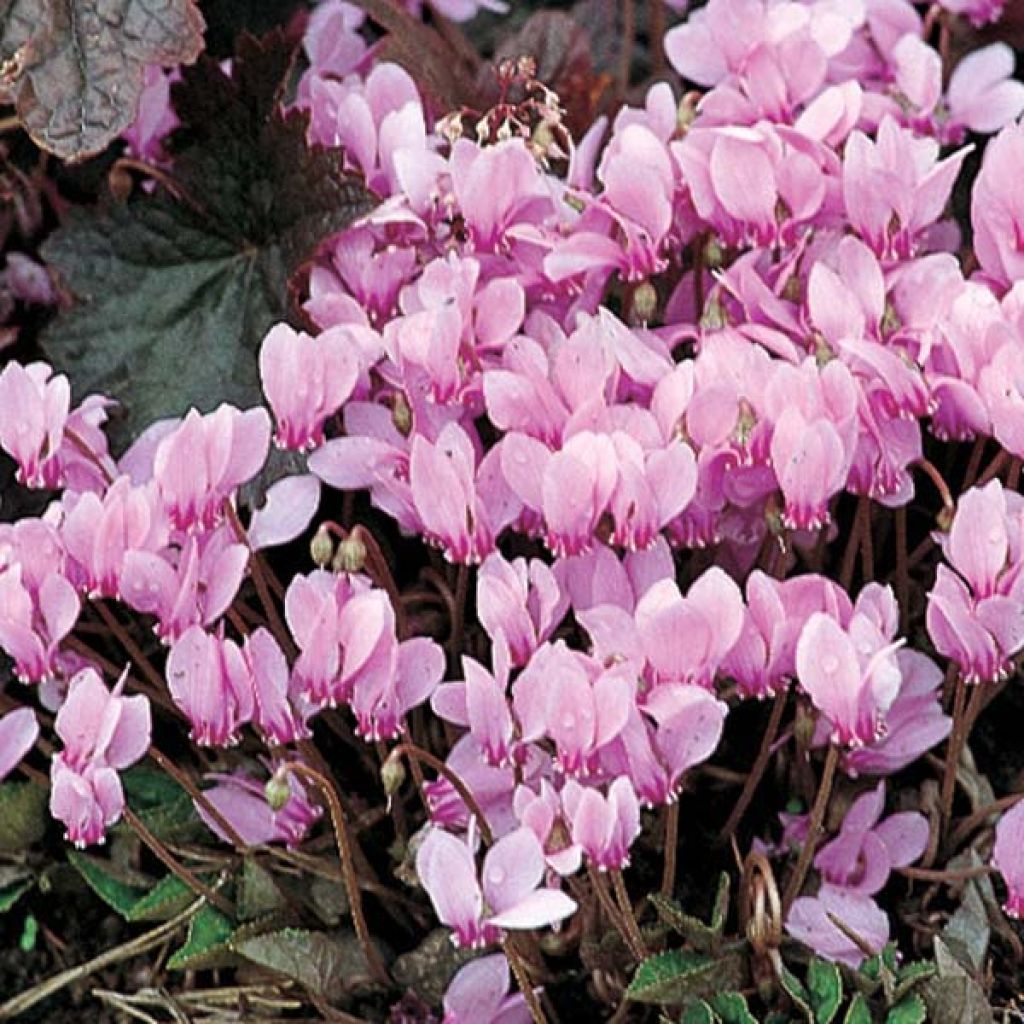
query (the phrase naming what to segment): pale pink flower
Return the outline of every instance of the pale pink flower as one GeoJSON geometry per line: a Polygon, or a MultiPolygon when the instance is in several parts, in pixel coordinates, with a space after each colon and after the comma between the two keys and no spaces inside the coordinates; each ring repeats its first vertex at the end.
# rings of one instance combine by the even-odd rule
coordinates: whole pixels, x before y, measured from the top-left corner
{"type": "Polygon", "coordinates": [[[34,711],[30,708],[18,708],[0,717],[0,782],[11,772],[33,747],[39,735],[39,726],[34,711]]]}
{"type": "Polygon", "coordinates": [[[452,929],[454,944],[465,947],[480,947],[499,941],[504,930],[540,928],[561,921],[576,911],[576,903],[560,890],[540,886],[545,870],[544,852],[539,841],[530,828],[522,827],[499,840],[485,855],[478,880],[475,858],[475,836],[473,826],[464,840],[435,827],[431,828],[417,851],[416,870],[441,922],[452,929]]]}
{"type": "Polygon", "coordinates": [[[50,365],[38,362],[25,366],[10,361],[0,374],[0,446],[18,462],[18,480],[27,486],[35,488],[55,488],[64,481],[59,455],[70,410],[70,384],[64,375],[54,375],[50,365]]]}
{"type": "Polygon", "coordinates": [[[619,870],[628,866],[630,861],[629,851],[632,843],[641,832],[639,803],[630,779],[620,776],[611,783],[606,795],[591,787],[584,787],[570,779],[562,789],[561,798],[572,841],[580,846],[590,861],[600,870],[619,870]]]}
{"type": "Polygon", "coordinates": [[[74,627],[81,609],[81,602],[71,583],[58,572],[50,572],[42,580],[36,593],[26,588],[21,563],[15,563],[5,569],[0,567],[0,645],[14,661],[16,675],[24,681],[41,682],[55,671],[59,645],[74,627]]]}
{"type": "Polygon", "coordinates": [[[450,982],[443,998],[444,1016],[441,1024],[530,1024],[532,1018],[523,993],[509,994],[510,978],[509,966],[505,954],[495,954],[473,960],[458,971],[450,982]]]}
{"type": "Polygon", "coordinates": [[[261,383],[277,422],[276,442],[281,447],[302,451],[316,447],[324,442],[324,424],[350,396],[357,380],[359,368],[345,327],[330,329],[313,338],[282,323],[272,328],[263,340],[259,360],[261,383]]]}
{"type": "Polygon", "coordinates": [[[1002,875],[1007,888],[1007,897],[1004,908],[1011,917],[1019,919],[1024,912],[1024,802],[1018,802],[1001,817],[996,827],[996,837],[992,857],[992,863],[1002,875]]]}
{"type": "Polygon", "coordinates": [[[263,466],[269,449],[270,423],[266,410],[257,408],[242,412],[228,404],[223,404],[214,412],[204,416],[193,408],[177,427],[160,441],[153,459],[153,474],[163,506],[171,524],[177,529],[188,532],[207,530],[215,526],[222,518],[224,502],[230,499],[238,487],[252,478],[263,466]]]}
{"type": "Polygon", "coordinates": [[[210,746],[227,746],[238,742],[240,727],[250,721],[254,711],[253,683],[242,652],[234,641],[207,632],[199,625],[188,628],[172,645],[167,659],[166,676],[171,697],[192,725],[190,736],[199,744],[210,746]]]}
{"type": "Polygon", "coordinates": [[[111,693],[94,669],[86,668],[71,680],[68,695],[55,720],[55,729],[65,748],[52,759],[50,812],[66,826],[66,837],[80,847],[101,842],[106,828],[120,817],[124,807],[124,795],[118,773],[138,761],[149,747],[151,730],[150,706],[146,696],[122,697],[123,677],[111,693]]]}

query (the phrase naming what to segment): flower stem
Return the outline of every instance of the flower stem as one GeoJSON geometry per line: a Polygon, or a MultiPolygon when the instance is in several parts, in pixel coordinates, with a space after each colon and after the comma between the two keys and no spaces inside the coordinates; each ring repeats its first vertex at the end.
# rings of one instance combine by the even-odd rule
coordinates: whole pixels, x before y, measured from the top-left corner
{"type": "Polygon", "coordinates": [[[502,944],[502,946],[519,988],[524,997],[534,1024],[547,1024],[547,1019],[538,999],[537,994],[530,982],[526,967],[510,939],[506,937],[502,944]]]}
{"type": "Polygon", "coordinates": [[[771,714],[761,741],[761,746],[750,772],[746,777],[743,789],[726,823],[719,834],[718,841],[723,843],[733,836],[759,785],[773,752],[773,747],[782,719],[787,700],[787,693],[784,689],[776,695],[771,714]]]}
{"type": "Polygon", "coordinates": [[[783,920],[794,900],[799,894],[812,861],[822,827],[839,759],[839,748],[834,744],[830,744],[818,790],[812,807],[806,840],[802,848],[793,874],[786,888],[783,900],[783,920]]]}
{"type": "Polygon", "coordinates": [[[636,945],[632,934],[615,903],[609,890],[606,878],[592,865],[588,864],[587,869],[591,885],[606,916],[622,937],[631,954],[638,960],[642,959],[644,955],[642,949],[636,945]]]}
{"type": "Polygon", "coordinates": [[[647,948],[641,933],[627,889],[620,869],[615,869],[610,872],[613,888],[622,917],[623,922],[634,946],[642,958],[646,958],[648,954],[647,948]]]}
{"type": "Polygon", "coordinates": [[[466,805],[469,812],[477,818],[480,835],[485,845],[491,846],[494,841],[493,834],[483,812],[472,793],[461,778],[446,764],[434,755],[410,742],[405,742],[392,749],[388,758],[405,757],[419,762],[431,768],[450,783],[466,805]]]}
{"type": "Polygon", "coordinates": [[[665,899],[671,898],[675,888],[677,861],[679,822],[679,801],[675,800],[667,805],[665,817],[665,854],[660,892],[665,899]]]}
{"type": "Polygon", "coordinates": [[[353,854],[341,803],[335,788],[323,775],[298,761],[289,761],[287,765],[288,770],[310,781],[322,794],[328,806],[335,834],[345,887],[354,927],[365,958],[372,974],[384,985],[390,984],[388,973],[369,932],[363,911],[361,894],[355,870],[353,854]]]}
{"type": "Polygon", "coordinates": [[[952,714],[952,725],[947,750],[941,790],[940,805],[943,819],[948,825],[952,812],[955,789],[956,773],[965,740],[964,731],[966,708],[966,683],[962,674],[958,674],[955,685],[952,714]]]}

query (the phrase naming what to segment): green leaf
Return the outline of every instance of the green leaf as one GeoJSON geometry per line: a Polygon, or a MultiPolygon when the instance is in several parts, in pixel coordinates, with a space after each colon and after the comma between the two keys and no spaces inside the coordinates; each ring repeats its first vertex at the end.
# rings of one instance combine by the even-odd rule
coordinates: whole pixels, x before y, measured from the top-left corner
{"type": "Polygon", "coordinates": [[[730,890],[730,876],[723,871],[720,878],[709,924],[686,912],[677,901],[667,898],[656,892],[649,894],[648,898],[661,919],[670,927],[701,951],[706,952],[711,951],[722,934],[728,913],[730,890]]]}
{"type": "Polygon", "coordinates": [[[412,989],[428,1003],[439,1004],[451,978],[456,971],[472,959],[472,951],[455,947],[450,938],[450,934],[446,928],[438,928],[429,933],[416,948],[397,957],[391,968],[391,976],[403,988],[412,989]]]}
{"type": "Polygon", "coordinates": [[[96,894],[122,917],[128,918],[133,908],[146,892],[148,888],[136,878],[128,876],[125,872],[112,862],[84,854],[76,850],[68,850],[67,859],[96,894]]]}
{"type": "Polygon", "coordinates": [[[291,978],[315,994],[329,1000],[338,999],[347,991],[370,986],[373,981],[358,941],[353,933],[343,932],[329,933],[290,928],[233,941],[232,948],[246,959],[291,978]]]}
{"type": "Polygon", "coordinates": [[[155,921],[168,920],[183,910],[196,898],[196,894],[176,875],[170,874],[161,879],[149,892],[144,895],[130,908],[125,916],[129,921],[155,921]]]}
{"type": "Polygon", "coordinates": [[[0,914],[3,914],[10,910],[27,891],[32,888],[34,881],[31,877],[22,881],[12,883],[0,888],[0,914]]]}
{"type": "Polygon", "coordinates": [[[866,1000],[861,993],[856,993],[852,999],[844,1019],[844,1024],[872,1024],[872,1016],[866,1000]]]}
{"type": "Polygon", "coordinates": [[[728,951],[716,957],[682,950],[673,950],[649,957],[639,965],[626,992],[626,998],[636,1002],[663,1005],[682,1003],[689,998],[712,995],[720,990],[741,987],[744,976],[744,959],[738,950],[728,951]]]}
{"type": "Polygon", "coordinates": [[[898,972],[897,981],[894,990],[894,999],[897,1001],[901,1000],[914,989],[935,975],[936,971],[935,965],[928,961],[912,961],[902,966],[898,972]]]}
{"type": "Polygon", "coordinates": [[[987,955],[991,936],[991,927],[979,887],[972,879],[965,887],[961,903],[942,931],[942,937],[949,949],[967,970],[977,973],[983,969],[987,955]]]}
{"type": "Polygon", "coordinates": [[[941,937],[935,937],[934,943],[936,975],[925,984],[921,993],[926,1004],[931,1024],[993,1024],[994,1015],[982,988],[957,960],[941,937]]]}
{"type": "Polygon", "coordinates": [[[0,56],[7,62],[19,51],[23,59],[10,92],[16,96],[17,113],[37,145],[67,160],[76,161],[100,151],[135,119],[147,64],[170,66],[194,61],[202,48],[203,19],[193,0],[9,0],[0,6],[3,22],[0,56]]]}
{"type": "Polygon", "coordinates": [[[812,1005],[811,995],[801,981],[780,961],[777,967],[778,977],[783,989],[803,1015],[809,1024],[815,1024],[815,1015],[812,1005]]]}
{"type": "Polygon", "coordinates": [[[679,1024],[720,1024],[720,1019],[709,1004],[702,1000],[698,1000],[685,1009],[679,1018],[679,1024]]]}
{"type": "Polygon", "coordinates": [[[915,994],[906,997],[891,1008],[885,1020],[885,1024],[925,1024],[928,1018],[926,1006],[922,998],[915,994]]]}
{"type": "Polygon", "coordinates": [[[249,921],[281,911],[285,905],[285,899],[272,874],[258,863],[253,857],[246,857],[243,866],[242,874],[239,884],[238,907],[238,915],[241,921],[249,921]]]}
{"type": "Polygon", "coordinates": [[[723,931],[728,914],[731,884],[728,872],[721,872],[712,912],[710,926],[715,935],[720,935],[723,931]]]}
{"type": "Polygon", "coordinates": [[[208,905],[203,905],[191,919],[185,944],[174,953],[167,962],[168,968],[177,970],[192,969],[207,969],[235,962],[228,944],[233,932],[233,925],[227,917],[208,905]]]}
{"type": "Polygon", "coordinates": [[[206,829],[198,815],[188,793],[171,778],[161,771],[143,767],[130,770],[123,777],[127,804],[158,839],[174,842],[186,842],[206,834],[206,829]]]}
{"type": "Polygon", "coordinates": [[[745,997],[740,992],[725,992],[709,997],[708,1002],[722,1020],[722,1024],[758,1024],[756,1018],[751,1014],[745,997]]]}
{"type": "Polygon", "coordinates": [[[0,831],[0,852],[21,852],[43,839],[49,815],[47,810],[48,792],[46,788],[31,782],[6,782],[0,785],[0,822],[4,823],[0,831]]]}
{"type": "Polygon", "coordinates": [[[835,964],[816,957],[809,962],[807,977],[807,983],[815,1024],[830,1024],[837,1014],[843,998],[843,988],[840,973],[835,964]]]}
{"type": "Polygon", "coordinates": [[[293,47],[277,32],[262,44],[244,36],[230,76],[207,57],[185,72],[173,95],[182,126],[175,135],[174,186],[93,212],[76,208],[43,247],[44,258],[56,267],[79,302],[56,318],[42,340],[53,365],[70,376],[76,395],[99,391],[119,400],[124,415],[115,425],[115,442],[122,444],[157,418],[183,415],[191,405],[208,412],[224,400],[245,408],[260,401],[256,351],[269,327],[289,316],[289,279],[323,241],[372,208],[375,199],[343,166],[341,151],[306,146],[307,116],[297,110],[282,114],[278,102],[293,59],[293,47]]]}

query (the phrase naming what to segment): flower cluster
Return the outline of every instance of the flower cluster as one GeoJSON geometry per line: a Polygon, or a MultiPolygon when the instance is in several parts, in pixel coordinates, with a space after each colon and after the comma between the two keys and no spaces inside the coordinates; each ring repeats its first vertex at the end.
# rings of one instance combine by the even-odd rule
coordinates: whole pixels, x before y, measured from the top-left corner
{"type": "MultiPolygon", "coordinates": [[[[986,45],[946,69],[914,4],[710,0],[663,39],[671,67],[698,90],[679,97],[665,81],[578,140],[558,166],[509,128],[472,137],[433,115],[412,77],[366,44],[361,11],[327,0],[311,17],[295,104],[308,113],[310,141],[335,148],[382,200],[373,213],[325,244],[303,303],[312,334],[279,323],[265,337],[257,360],[267,407],[222,407],[156,423],[115,459],[102,430],[110,402],[90,395],[73,407],[69,381],[46,365],[9,363],[0,374],[0,446],[15,460],[20,484],[57,493],[43,515],[0,527],[0,646],[56,715],[51,808],[76,844],[96,843],[125,807],[119,775],[150,747],[151,699],[180,716],[201,748],[258,744],[280,799],[274,806],[253,771],[213,772],[197,810],[222,840],[299,845],[322,813],[290,763],[309,763],[315,723],[350,713],[358,739],[376,744],[411,741],[411,718],[427,719],[445,771],[421,787],[431,815],[414,856],[419,881],[459,946],[501,943],[509,930],[558,926],[577,911],[581,868],[597,891],[632,863],[644,808],[671,807],[720,745],[732,707],[768,699],[801,707],[793,735],[803,756],[818,748],[849,777],[884,777],[852,802],[836,835],[814,852],[822,816],[789,822],[821,879],[816,895],[802,895],[799,869],[785,927],[824,956],[855,965],[890,938],[890,921],[875,899],[892,872],[920,859],[929,841],[926,818],[910,811],[883,818],[886,778],[919,759],[949,735],[953,772],[962,732],[943,709],[943,658],[964,684],[1006,680],[1024,646],[1024,505],[1004,465],[1024,458],[1024,201],[1014,179],[1024,154],[1024,92],[1006,44],[986,45]],[[302,535],[336,491],[361,492],[403,534],[433,548],[431,574],[455,580],[447,658],[437,635],[416,632],[384,558],[329,521],[316,534],[317,568],[277,583],[263,553],[302,535]],[[937,479],[925,448],[962,441],[995,445],[1006,460],[946,504],[937,577],[926,586],[925,630],[914,630],[906,566],[890,576],[871,567],[875,519],[904,524],[923,472],[937,479]],[[121,639],[125,612],[146,625],[155,654],[108,691],[100,658],[75,630],[96,615],[121,639]],[[959,229],[945,214],[973,134],[991,134],[971,196],[975,272],[959,259],[959,229]],[[271,485],[264,505],[246,517],[238,492],[265,468],[272,445],[303,457],[309,470],[271,485]],[[837,524],[857,508],[842,568],[837,524]],[[475,644],[463,644],[466,608],[475,608],[475,644]],[[241,599],[253,583],[260,613],[241,599]]],[[[529,1020],[524,994],[508,996],[508,962],[496,954],[466,966],[447,992],[444,1021],[529,1020]]],[[[151,75],[130,146],[156,160],[169,128],[166,79],[151,75]]],[[[1020,805],[1000,823],[993,857],[1021,911],[1020,805]]],[[[15,767],[39,733],[31,710],[0,718],[0,778],[15,767]]],[[[945,3],[943,18],[998,19],[1001,3],[945,3]]],[[[457,20],[505,4],[432,0],[434,11],[457,20]]],[[[543,91],[544,116],[560,124],[558,97],[543,91]]]]}

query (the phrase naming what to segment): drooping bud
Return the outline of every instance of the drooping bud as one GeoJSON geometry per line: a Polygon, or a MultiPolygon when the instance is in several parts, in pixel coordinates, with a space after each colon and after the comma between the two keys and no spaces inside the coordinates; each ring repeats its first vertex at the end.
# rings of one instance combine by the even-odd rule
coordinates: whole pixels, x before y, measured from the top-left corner
{"type": "Polygon", "coordinates": [[[291,798],[291,788],[289,784],[289,775],[287,765],[281,764],[265,785],[265,798],[271,809],[276,812],[282,810],[291,798]]]}
{"type": "Polygon", "coordinates": [[[365,545],[357,535],[350,535],[338,545],[332,564],[332,568],[335,572],[358,573],[364,568],[368,553],[365,545]]]}
{"type": "Polygon", "coordinates": [[[329,565],[334,555],[334,544],[326,525],[321,524],[310,543],[310,553],[312,560],[320,569],[329,565]]]}
{"type": "Polygon", "coordinates": [[[412,412],[407,400],[403,394],[399,393],[395,395],[392,410],[392,420],[395,427],[403,437],[408,437],[412,429],[412,412]]]}
{"type": "Polygon", "coordinates": [[[653,318],[657,310],[658,302],[658,295],[654,286],[648,281],[644,281],[635,288],[632,297],[633,312],[640,322],[647,323],[653,318]]]}
{"type": "Polygon", "coordinates": [[[386,796],[390,800],[403,784],[406,777],[406,772],[403,758],[395,749],[387,757],[381,767],[380,775],[386,796]]]}

